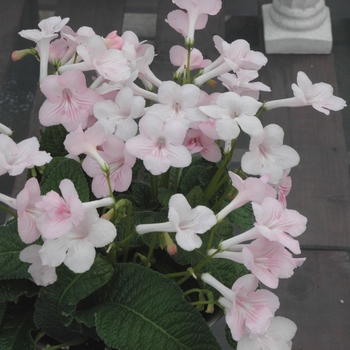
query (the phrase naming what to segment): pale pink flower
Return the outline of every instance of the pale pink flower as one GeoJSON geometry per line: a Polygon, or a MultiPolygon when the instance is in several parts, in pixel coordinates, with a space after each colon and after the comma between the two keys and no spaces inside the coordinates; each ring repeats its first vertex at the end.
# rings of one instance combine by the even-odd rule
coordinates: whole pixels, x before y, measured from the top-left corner
{"type": "Polygon", "coordinates": [[[292,350],[292,344],[291,340],[294,336],[296,332],[297,327],[294,322],[288,319],[283,317],[277,316],[272,319],[269,329],[263,334],[259,335],[248,333],[238,341],[237,350],[292,350]]]}
{"type": "Polygon", "coordinates": [[[40,83],[47,75],[47,70],[49,54],[49,48],[51,40],[52,40],[58,36],[56,33],[60,31],[66,24],[69,20],[69,18],[62,19],[58,16],[54,16],[47,19],[42,20],[38,25],[41,30],[36,29],[30,30],[23,30],[19,32],[19,35],[26,39],[34,41],[37,45],[40,52],[40,83]]]}
{"type": "Polygon", "coordinates": [[[256,221],[255,226],[264,237],[271,241],[277,241],[297,255],[301,253],[299,243],[290,236],[296,237],[302,234],[306,228],[307,218],[302,215],[297,211],[283,208],[282,204],[278,200],[268,197],[263,200],[262,204],[252,203],[254,213],[256,221]]]}
{"type": "Polygon", "coordinates": [[[266,126],[260,134],[256,134],[251,137],[249,148],[249,152],[247,152],[243,155],[241,165],[244,172],[253,175],[260,175],[269,174],[270,176],[269,182],[272,184],[278,183],[282,179],[284,170],[294,167],[299,163],[300,158],[297,152],[292,148],[286,145],[283,145],[283,141],[284,133],[282,128],[274,123],[266,126]]]}
{"type": "Polygon", "coordinates": [[[217,223],[214,213],[208,208],[204,206],[197,206],[196,208],[192,209],[185,197],[181,194],[175,194],[170,198],[169,205],[169,211],[168,215],[169,221],[164,223],[146,224],[136,225],[136,231],[140,234],[144,234],[150,232],[176,232],[175,238],[179,246],[184,250],[191,251],[202,246],[202,241],[198,235],[206,232],[217,223]]]}
{"type": "Polygon", "coordinates": [[[108,100],[98,102],[93,106],[94,114],[100,124],[104,127],[106,134],[114,134],[124,141],[126,141],[137,134],[138,126],[134,119],[140,118],[143,112],[145,105],[145,99],[139,96],[134,96],[132,89],[128,87],[125,87],[119,91],[115,99],[115,102],[108,100]]]}
{"type": "MultiPolygon", "coordinates": [[[[193,0],[189,1],[183,0],[173,0],[173,2],[179,7],[187,11],[188,19],[188,26],[186,36],[185,34],[186,43],[190,45],[194,43],[194,33],[198,19],[202,17],[201,21],[206,23],[208,15],[215,15],[220,11],[222,4],[221,0],[208,0],[204,1],[200,0],[193,0]]],[[[171,19],[169,23],[172,27],[171,23],[171,19]]],[[[169,15],[168,20],[169,22],[169,15]]]]}
{"type": "Polygon", "coordinates": [[[57,192],[53,191],[48,192],[45,196],[42,197],[41,201],[36,204],[36,208],[43,210],[43,214],[37,218],[36,223],[43,237],[47,239],[54,239],[64,235],[70,231],[73,226],[77,226],[83,219],[84,215],[84,208],[72,181],[68,179],[63,179],[60,184],[59,187],[62,194],[62,198],[57,192]]]}
{"type": "Polygon", "coordinates": [[[216,101],[216,105],[200,106],[199,109],[204,113],[212,118],[216,119],[215,128],[220,138],[225,141],[230,141],[238,137],[241,129],[249,135],[254,135],[262,132],[263,128],[261,122],[255,115],[261,106],[262,104],[251,97],[245,96],[240,96],[233,92],[228,92],[220,94],[216,101]]]}
{"type": "Polygon", "coordinates": [[[43,104],[39,111],[39,118],[42,125],[47,126],[62,124],[69,132],[75,131],[80,124],[82,128],[86,128],[89,116],[92,115],[94,104],[99,101],[103,101],[103,98],[94,91],[86,87],[86,79],[84,75],[81,71],[70,71],[59,75],[52,75],[48,76],[41,82],[40,86],[41,90],[47,99],[43,104]]]}
{"type": "Polygon", "coordinates": [[[41,201],[42,197],[41,197],[39,184],[36,178],[31,178],[26,182],[25,186],[22,191],[18,194],[16,202],[17,203],[18,223],[18,230],[20,237],[22,241],[28,244],[33,242],[40,237],[40,232],[36,225],[37,218],[44,213],[43,209],[36,208],[36,205],[41,201]]]}
{"type": "MultiPolygon", "coordinates": [[[[69,46],[68,45],[67,41],[62,37],[61,38],[54,40],[51,44],[50,42],[49,53],[48,61],[54,65],[58,64],[62,58],[63,58],[67,51],[69,46]]],[[[40,56],[40,51],[39,54],[40,56]]]]}
{"type": "Polygon", "coordinates": [[[219,147],[214,140],[205,135],[204,133],[199,130],[189,129],[187,132],[183,145],[189,150],[191,154],[194,154],[200,152],[201,156],[205,159],[212,162],[218,162],[221,158],[221,151],[219,147]]]}
{"type": "Polygon", "coordinates": [[[277,198],[279,201],[283,206],[285,208],[287,207],[287,203],[286,198],[287,196],[290,192],[292,185],[292,181],[290,176],[288,176],[291,169],[288,169],[284,170],[282,179],[277,183],[272,185],[274,189],[275,189],[277,194],[277,198]]]}
{"type": "Polygon", "coordinates": [[[241,96],[248,96],[258,100],[260,91],[266,91],[268,92],[272,90],[264,84],[260,82],[250,82],[258,77],[258,72],[254,70],[249,70],[239,69],[235,74],[225,73],[219,76],[218,79],[222,81],[223,84],[229,91],[234,92],[241,96]]]}
{"type": "Polygon", "coordinates": [[[103,39],[106,46],[106,47],[110,49],[111,48],[119,50],[123,47],[124,42],[123,38],[117,35],[117,31],[116,30],[111,32],[106,36],[107,37],[103,39]]]}
{"type": "Polygon", "coordinates": [[[242,252],[244,265],[265,285],[270,288],[277,288],[279,280],[279,278],[288,278],[292,276],[295,268],[302,265],[306,258],[293,258],[290,252],[285,249],[280,243],[271,241],[263,237],[259,237],[251,243],[243,248],[242,252]]]}
{"type": "Polygon", "coordinates": [[[129,153],[143,160],[145,167],[154,175],[158,175],[167,171],[170,166],[177,167],[187,167],[191,162],[191,155],[185,146],[182,145],[187,131],[181,122],[174,120],[165,123],[157,116],[151,114],[147,114],[140,120],[139,125],[140,134],[130,139],[126,143],[126,148],[129,153]]]}
{"type": "Polygon", "coordinates": [[[313,84],[306,74],[300,71],[297,75],[297,84],[292,84],[292,87],[295,97],[273,101],[269,101],[265,103],[265,108],[269,110],[280,107],[297,107],[310,105],[317,110],[329,116],[329,110],[337,111],[346,107],[346,101],[339,97],[333,95],[333,87],[330,85],[322,82],[313,84]]]}
{"type": "Polygon", "coordinates": [[[29,138],[22,141],[17,144],[8,136],[4,134],[0,134],[0,142],[1,146],[0,153],[0,175],[7,173],[12,176],[20,175],[26,168],[29,169],[35,166],[41,166],[45,164],[50,162],[52,158],[49,153],[43,151],[39,151],[39,143],[36,137],[29,138]]]}
{"type": "Polygon", "coordinates": [[[230,171],[228,172],[232,182],[232,185],[236,188],[238,192],[234,199],[224,208],[217,214],[217,220],[219,221],[226,217],[229,213],[238,208],[249,202],[261,203],[265,197],[266,191],[266,186],[264,182],[259,179],[250,177],[244,180],[240,176],[230,171]]]}
{"type": "Polygon", "coordinates": [[[230,329],[233,339],[238,341],[249,332],[256,334],[265,333],[268,329],[275,312],[279,306],[279,302],[278,297],[271,292],[266,290],[257,290],[259,281],[256,277],[250,274],[237,279],[231,289],[225,286],[208,273],[204,273],[201,278],[206,283],[218,290],[223,296],[218,301],[225,307],[226,311],[225,319],[227,324],[230,329]]]}
{"type": "MultiPolygon", "coordinates": [[[[129,188],[132,178],[132,168],[135,163],[136,159],[135,157],[131,155],[126,151],[124,142],[115,135],[108,135],[105,142],[101,146],[102,151],[98,151],[99,154],[109,166],[110,180],[112,191],[124,192],[129,188]]],[[[86,156],[82,164],[83,169],[89,176],[93,178],[92,185],[92,193],[98,198],[109,196],[109,188],[105,173],[94,159],[86,156]]]]}
{"type": "Polygon", "coordinates": [[[127,60],[123,55],[122,51],[114,49],[108,49],[103,41],[103,38],[97,35],[88,38],[86,44],[77,46],[77,52],[84,61],[73,64],[67,64],[58,68],[61,74],[68,70],[77,70],[86,71],[95,70],[105,79],[117,82],[127,80],[130,76],[130,69],[127,64],[127,60]]]}
{"type": "MultiPolygon", "coordinates": [[[[181,10],[175,10],[170,12],[165,20],[170,26],[184,37],[186,38],[187,35],[189,31],[189,16],[188,12],[185,12],[181,10]]],[[[206,14],[203,14],[199,15],[195,24],[194,30],[199,30],[204,29],[206,25],[208,20],[208,16],[206,14]]]]}
{"type": "MultiPolygon", "coordinates": [[[[186,49],[179,45],[175,45],[170,49],[169,53],[171,62],[174,66],[180,68],[175,73],[179,76],[186,70],[187,64],[187,57],[188,53],[186,49]]],[[[202,53],[198,49],[194,48],[191,50],[190,61],[190,70],[207,67],[206,66],[212,62],[208,59],[204,59],[202,53]]]]}
{"type": "Polygon", "coordinates": [[[220,37],[215,34],[214,39],[215,46],[221,55],[211,64],[204,68],[204,74],[195,79],[194,84],[201,85],[208,80],[221,75],[230,71],[236,72],[241,69],[250,70],[258,70],[267,63],[267,58],[262,53],[251,50],[248,42],[242,39],[236,40],[229,44],[220,37]]]}
{"type": "Polygon", "coordinates": [[[103,247],[112,242],[115,238],[117,233],[115,227],[110,221],[100,218],[96,209],[85,213],[82,221],[77,226],[73,226],[66,234],[56,239],[46,239],[43,245],[39,252],[41,258],[44,264],[52,267],[56,267],[63,263],[75,273],[82,273],[88,271],[95,260],[96,252],[95,248],[103,247]]]}
{"type": "Polygon", "coordinates": [[[77,156],[81,154],[85,154],[90,157],[96,160],[100,166],[104,171],[108,170],[108,166],[104,160],[99,154],[97,150],[97,147],[102,145],[106,140],[106,134],[104,129],[102,125],[96,124],[86,130],[85,132],[80,128],[75,131],[68,134],[64,142],[64,146],[71,156],[77,156]]]}
{"type": "Polygon", "coordinates": [[[161,84],[158,91],[158,95],[159,103],[151,106],[147,112],[147,113],[156,114],[165,121],[177,120],[183,123],[187,128],[192,123],[198,121],[205,121],[208,119],[204,113],[200,111],[197,105],[200,98],[200,89],[196,86],[192,84],[186,84],[181,86],[172,81],[166,81],[161,84]]]}
{"type": "Polygon", "coordinates": [[[52,284],[57,280],[57,276],[55,271],[55,267],[51,267],[47,265],[43,264],[39,254],[39,250],[43,247],[35,244],[27,247],[23,249],[20,253],[19,257],[21,261],[26,262],[31,264],[28,270],[29,273],[32,277],[35,283],[40,286],[46,286],[52,284]]]}

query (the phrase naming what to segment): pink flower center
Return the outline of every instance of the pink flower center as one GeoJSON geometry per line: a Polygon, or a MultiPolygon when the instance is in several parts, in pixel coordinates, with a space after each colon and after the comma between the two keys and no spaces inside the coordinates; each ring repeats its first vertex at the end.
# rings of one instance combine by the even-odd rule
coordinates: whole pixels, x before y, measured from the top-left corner
{"type": "Polygon", "coordinates": [[[164,137],[160,137],[158,140],[157,144],[157,148],[161,150],[161,149],[165,148],[166,144],[166,141],[164,137]]]}

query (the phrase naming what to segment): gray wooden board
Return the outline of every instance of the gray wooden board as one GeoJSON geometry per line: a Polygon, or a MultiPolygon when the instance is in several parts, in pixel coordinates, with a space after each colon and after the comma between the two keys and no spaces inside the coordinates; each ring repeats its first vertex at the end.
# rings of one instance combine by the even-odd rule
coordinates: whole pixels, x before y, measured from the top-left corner
{"type": "MultiPolygon", "coordinates": [[[[301,158],[300,164],[291,171],[293,185],[291,193],[287,198],[289,208],[298,210],[308,218],[308,230],[299,238],[302,245],[312,247],[350,247],[350,189],[346,150],[341,112],[331,112],[329,117],[309,107],[295,108],[280,108],[265,113],[262,118],[264,126],[271,123],[279,124],[284,130],[285,134],[284,143],[293,147],[299,154],[301,158]]],[[[260,70],[260,80],[271,87],[272,93],[261,93],[261,100],[271,100],[289,97],[293,96],[291,85],[296,82],[297,71],[304,71],[314,83],[323,82],[330,84],[334,87],[334,94],[337,95],[337,84],[333,58],[331,55],[268,55],[268,64],[260,70]]],[[[263,49],[262,25],[261,27],[261,51],[263,49]]]]}
{"type": "Polygon", "coordinates": [[[349,253],[345,251],[337,251],[303,250],[301,255],[307,258],[303,265],[297,269],[292,277],[286,280],[280,280],[279,289],[272,291],[279,296],[281,305],[276,314],[293,320],[297,325],[298,329],[293,342],[293,350],[308,350],[349,349],[350,339],[350,268],[349,253]]]}

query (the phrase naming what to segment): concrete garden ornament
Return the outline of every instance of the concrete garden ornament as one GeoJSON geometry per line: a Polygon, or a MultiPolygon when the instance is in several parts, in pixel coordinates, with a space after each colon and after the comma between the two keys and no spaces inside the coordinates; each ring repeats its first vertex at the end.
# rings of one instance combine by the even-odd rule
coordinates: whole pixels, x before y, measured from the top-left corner
{"type": "Polygon", "coordinates": [[[0,194],[1,208],[13,216],[0,230],[0,278],[6,292],[1,300],[1,344],[21,343],[23,349],[36,349],[43,343],[54,349],[81,344],[85,349],[162,350],[212,350],[221,348],[205,321],[206,315],[221,309],[225,315],[229,345],[239,350],[291,349],[291,341],[297,328],[293,321],[274,314],[279,307],[278,296],[263,287],[276,288],[280,278],[290,278],[305,259],[292,255],[301,253],[297,237],[305,231],[307,220],[303,215],[288,207],[286,198],[291,188],[290,169],[299,164],[299,153],[283,143],[284,132],[277,124],[263,125],[259,117],[272,108],[310,106],[323,113],[343,109],[345,100],[334,96],[331,85],[311,82],[304,72],[299,72],[293,85],[294,98],[263,103],[258,101],[259,91],[271,91],[265,84],[253,81],[268,60],[262,53],[253,51],[245,40],[229,43],[217,36],[213,37],[218,56],[213,62],[204,59],[196,45],[195,32],[205,27],[208,17],[220,12],[221,0],[172,0],[180,8],[170,13],[165,21],[184,37],[184,47],[174,46],[170,51],[170,60],[175,66],[174,80],[160,81],[149,67],[157,50],[146,42],[140,42],[134,32],[110,33],[104,38],[86,26],[75,30],[67,26],[68,18],[52,17],[41,21],[38,29],[20,31],[19,35],[34,42],[35,48],[14,52],[12,58],[17,61],[29,53],[40,60],[40,88],[46,99],[39,112],[39,120],[45,128],[39,142],[34,136],[17,144],[11,139],[11,130],[0,124],[0,175],[7,173],[13,177],[28,170],[28,181],[15,198],[0,194]],[[250,136],[250,144],[238,170],[228,171],[237,139],[243,133],[250,136]],[[224,84],[228,92],[207,94],[200,87],[215,77],[224,84]],[[96,76],[90,82],[83,74],[89,70],[96,76]]]}

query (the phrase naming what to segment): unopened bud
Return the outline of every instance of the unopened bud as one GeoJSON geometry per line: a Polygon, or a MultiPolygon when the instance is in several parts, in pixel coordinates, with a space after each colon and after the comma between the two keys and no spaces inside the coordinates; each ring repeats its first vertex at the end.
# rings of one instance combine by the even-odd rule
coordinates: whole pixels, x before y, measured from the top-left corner
{"type": "Polygon", "coordinates": [[[215,80],[211,79],[210,79],[207,81],[206,82],[209,86],[213,88],[216,87],[217,83],[215,80]]]}
{"type": "Polygon", "coordinates": [[[170,255],[175,255],[177,252],[177,247],[176,245],[171,238],[168,232],[163,232],[164,237],[166,242],[167,251],[169,254],[170,255]]]}
{"type": "Polygon", "coordinates": [[[104,219],[110,221],[111,221],[112,218],[114,213],[114,209],[113,208],[111,209],[100,217],[104,219]]]}
{"type": "Polygon", "coordinates": [[[17,50],[12,52],[11,57],[12,61],[16,62],[20,60],[26,56],[30,54],[34,55],[33,49],[24,49],[22,50],[17,50]]]}

